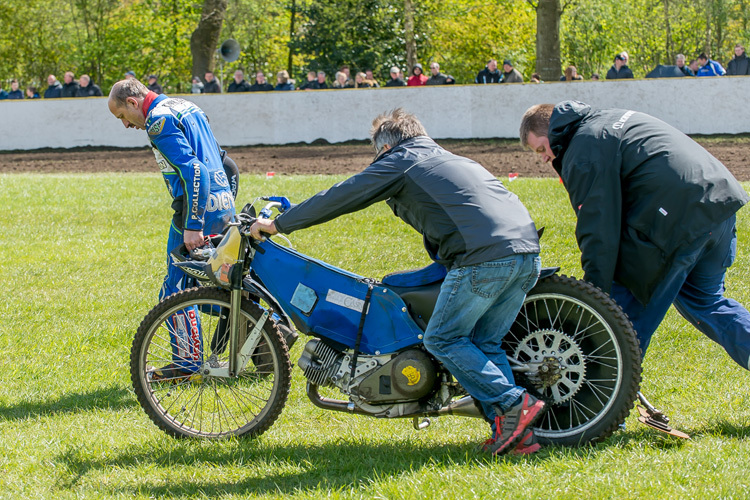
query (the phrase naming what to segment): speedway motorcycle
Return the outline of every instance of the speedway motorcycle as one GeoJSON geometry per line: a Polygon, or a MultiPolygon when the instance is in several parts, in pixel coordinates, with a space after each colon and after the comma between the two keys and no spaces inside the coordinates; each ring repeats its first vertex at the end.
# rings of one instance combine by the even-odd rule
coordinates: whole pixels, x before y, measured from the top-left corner
{"type": "MultiPolygon", "coordinates": [[[[423,346],[423,334],[432,312],[447,269],[435,263],[419,270],[392,273],[379,280],[367,278],[314,259],[272,239],[257,242],[248,233],[257,213],[249,203],[215,247],[188,255],[183,247],[174,253],[174,263],[202,284],[166,298],[149,312],[136,332],[131,353],[131,377],[139,403],[157,426],[174,437],[219,438],[230,436],[259,436],[277,420],[288,398],[292,367],[288,348],[299,332],[309,337],[296,363],[307,379],[306,392],[311,403],[326,410],[380,418],[411,418],[416,429],[428,427],[430,418],[447,415],[485,418],[480,406],[423,346]]],[[[589,283],[559,274],[559,268],[545,268],[503,341],[517,383],[547,402],[549,409],[537,424],[536,433],[542,443],[578,445],[608,437],[623,422],[633,405],[640,384],[641,358],[636,336],[627,317],[607,295],[589,283]]],[[[285,198],[271,197],[259,216],[270,217],[272,209],[284,210],[290,206],[285,198]]]]}

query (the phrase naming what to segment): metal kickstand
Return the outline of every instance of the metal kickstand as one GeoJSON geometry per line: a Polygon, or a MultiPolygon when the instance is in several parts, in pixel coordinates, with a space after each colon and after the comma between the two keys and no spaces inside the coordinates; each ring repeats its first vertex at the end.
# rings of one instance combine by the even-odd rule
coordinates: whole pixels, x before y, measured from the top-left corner
{"type": "Polygon", "coordinates": [[[637,394],[639,402],[644,406],[636,406],[640,416],[637,420],[645,425],[670,435],[684,439],[690,439],[689,435],[686,434],[669,426],[669,419],[662,411],[655,408],[640,391],[637,394]]]}

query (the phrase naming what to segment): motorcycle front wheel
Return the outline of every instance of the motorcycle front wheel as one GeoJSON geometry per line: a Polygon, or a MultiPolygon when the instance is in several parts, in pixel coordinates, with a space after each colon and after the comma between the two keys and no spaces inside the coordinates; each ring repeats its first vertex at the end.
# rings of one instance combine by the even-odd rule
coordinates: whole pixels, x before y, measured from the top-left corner
{"type": "Polygon", "coordinates": [[[634,403],[641,379],[641,355],[639,345],[631,323],[618,305],[606,294],[590,283],[566,276],[554,275],[539,281],[528,295],[510,331],[504,339],[505,352],[527,366],[530,370],[516,375],[516,382],[547,402],[549,408],[536,425],[536,434],[542,443],[573,446],[604,439],[612,434],[623,423],[634,403]]]}
{"type": "MultiPolygon", "coordinates": [[[[230,301],[230,292],[221,289],[201,287],[179,292],[162,301],[149,312],[136,332],[131,351],[131,378],[137,399],[151,420],[161,429],[174,437],[217,438],[232,436],[258,436],[267,430],[280,415],[289,393],[291,380],[291,366],[287,347],[273,320],[269,317],[262,326],[255,351],[245,367],[236,377],[210,375],[228,366],[229,354],[228,342],[230,301]]],[[[242,330],[245,336],[262,320],[264,310],[250,300],[243,300],[239,320],[247,325],[242,330]]]]}

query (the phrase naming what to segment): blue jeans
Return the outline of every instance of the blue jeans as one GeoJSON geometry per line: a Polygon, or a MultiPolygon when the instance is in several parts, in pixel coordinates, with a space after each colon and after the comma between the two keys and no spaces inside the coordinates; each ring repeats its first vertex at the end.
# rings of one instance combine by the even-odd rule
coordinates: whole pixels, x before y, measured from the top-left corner
{"type": "Polygon", "coordinates": [[[424,345],[450,372],[470,395],[481,403],[488,418],[492,419],[514,405],[525,389],[516,385],[505,351],[501,347],[502,340],[509,330],[517,315],[529,290],[535,285],[540,273],[541,261],[537,254],[520,254],[473,266],[459,267],[450,271],[444,280],[435,308],[424,335],[424,345]]]}
{"type": "Polygon", "coordinates": [[[629,316],[637,333],[644,357],[652,336],[668,311],[672,303],[679,313],[705,335],[722,346],[735,362],[746,369],[750,369],[750,313],[737,301],[723,297],[725,270],[732,265],[736,252],[735,216],[733,216],[679,251],[669,271],[646,306],[639,303],[624,286],[614,283],[610,295],[629,316]]]}

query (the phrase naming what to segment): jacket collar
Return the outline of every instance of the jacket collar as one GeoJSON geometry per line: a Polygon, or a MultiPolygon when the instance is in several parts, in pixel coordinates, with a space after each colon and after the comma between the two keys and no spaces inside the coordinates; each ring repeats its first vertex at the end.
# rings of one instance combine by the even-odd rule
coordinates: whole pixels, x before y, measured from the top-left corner
{"type": "Polygon", "coordinates": [[[146,118],[153,107],[158,101],[163,100],[159,98],[166,98],[166,96],[158,94],[152,91],[149,91],[145,98],[143,102],[142,109],[144,116],[146,118]]]}

